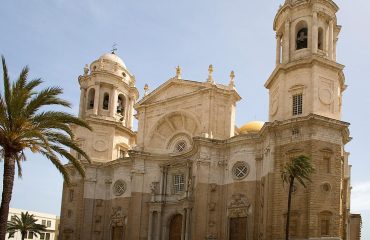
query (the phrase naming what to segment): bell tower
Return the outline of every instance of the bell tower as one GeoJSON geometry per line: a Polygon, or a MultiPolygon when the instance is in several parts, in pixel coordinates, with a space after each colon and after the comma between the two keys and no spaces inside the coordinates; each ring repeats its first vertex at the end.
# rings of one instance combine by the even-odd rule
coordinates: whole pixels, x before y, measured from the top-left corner
{"type": "Polygon", "coordinates": [[[93,130],[90,132],[80,128],[75,129],[76,136],[81,146],[91,157],[93,161],[102,162],[113,160],[127,156],[127,151],[131,149],[136,140],[136,136],[133,130],[133,120],[134,116],[133,107],[139,95],[135,85],[135,77],[130,73],[122,60],[113,52],[107,53],[91,63],[90,66],[86,65],[84,69],[84,75],[79,77],[79,82],[81,90],[79,112],[79,117],[85,120],[92,126],[93,130]]]}
{"type": "Polygon", "coordinates": [[[342,94],[346,88],[343,70],[344,66],[336,62],[336,45],[341,28],[337,23],[336,13],[339,9],[337,5],[331,0],[324,1],[318,0],[286,0],[284,5],[280,7],[274,21],[273,26],[276,36],[276,67],[264,86],[269,90],[269,121],[284,120],[304,116],[311,114],[315,114],[339,120],[341,119],[341,110],[342,94]]]}

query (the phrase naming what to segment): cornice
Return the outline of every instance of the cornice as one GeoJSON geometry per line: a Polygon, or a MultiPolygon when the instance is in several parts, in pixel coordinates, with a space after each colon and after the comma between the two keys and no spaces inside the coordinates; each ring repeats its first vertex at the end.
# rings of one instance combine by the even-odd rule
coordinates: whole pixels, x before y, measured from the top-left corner
{"type": "Polygon", "coordinates": [[[206,82],[199,82],[191,80],[188,80],[172,78],[167,81],[158,87],[146,96],[144,97],[134,105],[135,109],[139,109],[143,107],[148,107],[154,104],[158,104],[169,101],[179,99],[185,97],[194,95],[200,92],[204,92],[212,90],[225,95],[232,95],[235,101],[240,101],[241,99],[240,95],[237,92],[235,88],[232,88],[218,84],[213,84],[206,82]],[[181,95],[165,99],[151,103],[145,103],[150,99],[160,94],[162,90],[168,87],[173,84],[177,84],[181,85],[181,84],[190,86],[201,87],[201,89],[196,90],[196,91],[181,95]]]}
{"type": "Polygon", "coordinates": [[[277,77],[279,74],[288,72],[297,69],[305,67],[311,67],[315,65],[316,64],[322,64],[339,72],[340,81],[341,81],[342,88],[345,87],[344,80],[344,75],[342,72],[345,66],[336,62],[328,60],[324,58],[317,56],[311,56],[313,57],[298,60],[285,64],[281,64],[276,67],[266,82],[264,86],[268,89],[277,77]]]}
{"type": "Polygon", "coordinates": [[[99,124],[109,125],[119,129],[128,133],[131,137],[135,137],[137,133],[137,132],[130,129],[124,126],[119,122],[107,120],[92,116],[93,115],[88,115],[90,116],[85,117],[85,120],[92,123],[99,124]]]}

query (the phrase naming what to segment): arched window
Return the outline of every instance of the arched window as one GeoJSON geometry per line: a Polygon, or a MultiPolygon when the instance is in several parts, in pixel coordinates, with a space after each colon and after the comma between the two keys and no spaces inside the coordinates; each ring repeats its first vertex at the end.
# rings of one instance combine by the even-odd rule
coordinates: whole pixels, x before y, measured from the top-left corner
{"type": "Polygon", "coordinates": [[[109,106],[109,94],[108,93],[104,93],[103,102],[103,108],[104,110],[108,110],[109,106]]]}
{"type": "Polygon", "coordinates": [[[324,33],[322,28],[320,27],[318,30],[318,48],[319,50],[323,50],[324,46],[324,33]]]}
{"type": "Polygon", "coordinates": [[[304,21],[300,21],[296,26],[296,48],[297,50],[302,49],[304,49],[308,47],[308,30],[307,23],[304,21]]]}
{"type": "Polygon", "coordinates": [[[118,96],[117,103],[117,107],[116,111],[118,115],[119,114],[124,115],[125,109],[126,100],[123,94],[121,94],[118,96]]]}
{"type": "Polygon", "coordinates": [[[95,89],[93,88],[91,88],[88,93],[87,109],[93,109],[94,107],[95,91],[95,89]]]}
{"type": "Polygon", "coordinates": [[[330,236],[331,228],[331,223],[332,213],[329,211],[324,211],[320,213],[320,223],[319,221],[320,229],[320,235],[323,236],[330,236]]]}

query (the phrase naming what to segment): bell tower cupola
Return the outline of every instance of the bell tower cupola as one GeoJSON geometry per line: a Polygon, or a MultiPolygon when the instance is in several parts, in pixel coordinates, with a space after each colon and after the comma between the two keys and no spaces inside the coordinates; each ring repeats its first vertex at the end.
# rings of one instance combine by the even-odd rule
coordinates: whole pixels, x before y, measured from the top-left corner
{"type": "Polygon", "coordinates": [[[82,129],[76,129],[76,137],[81,141],[81,145],[89,154],[94,161],[104,162],[126,156],[128,151],[135,145],[136,135],[133,129],[134,109],[133,107],[139,96],[138,90],[135,86],[135,77],[130,73],[125,64],[114,52],[104,54],[89,65],[85,66],[83,75],[78,78],[81,90],[79,112],[79,117],[87,121],[93,128],[93,132],[87,132],[82,129]]]}
{"type": "Polygon", "coordinates": [[[98,59],[92,62],[89,68],[87,65],[84,69],[84,75],[79,78],[81,89],[80,105],[79,116],[83,118],[89,117],[98,118],[119,123],[132,130],[133,120],[133,106],[138,98],[138,91],[135,86],[135,78],[128,70],[124,62],[114,52],[104,54],[98,59]]]}
{"type": "Polygon", "coordinates": [[[270,121],[279,120],[284,120],[305,115],[314,114],[325,116],[331,118],[340,120],[341,116],[341,104],[342,94],[346,87],[344,83],[343,65],[336,62],[336,47],[341,26],[337,25],[337,21],[336,14],[339,9],[337,5],[331,0],[286,0],[283,6],[280,7],[274,21],[273,26],[276,36],[276,68],[264,86],[269,90],[269,117],[270,121]]]}

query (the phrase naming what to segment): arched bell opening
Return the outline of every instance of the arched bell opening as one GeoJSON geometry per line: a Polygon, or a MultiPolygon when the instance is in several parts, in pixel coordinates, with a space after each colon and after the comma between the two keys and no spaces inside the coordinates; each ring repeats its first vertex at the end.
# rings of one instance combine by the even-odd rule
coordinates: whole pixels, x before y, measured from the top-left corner
{"type": "Polygon", "coordinates": [[[121,93],[118,97],[117,102],[117,106],[116,113],[121,115],[124,116],[125,111],[126,99],[124,95],[122,94],[121,93]]]}
{"type": "Polygon", "coordinates": [[[94,108],[95,93],[95,89],[93,88],[91,88],[88,93],[87,109],[89,110],[94,108]]]}
{"type": "Polygon", "coordinates": [[[103,102],[103,110],[108,110],[109,108],[109,95],[108,93],[104,93],[103,102]]]}
{"type": "Polygon", "coordinates": [[[308,48],[308,27],[306,22],[304,21],[300,21],[296,26],[296,50],[298,50],[308,48]]]}
{"type": "Polygon", "coordinates": [[[318,30],[318,49],[323,51],[324,49],[324,33],[323,28],[320,27],[318,30]]]}

